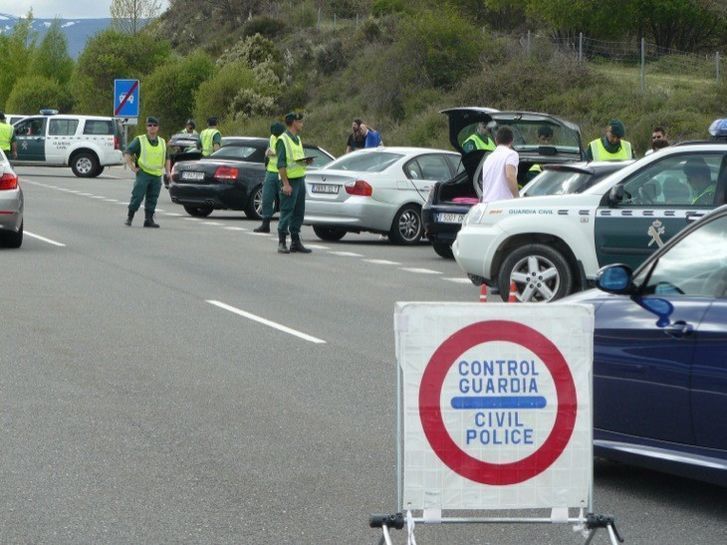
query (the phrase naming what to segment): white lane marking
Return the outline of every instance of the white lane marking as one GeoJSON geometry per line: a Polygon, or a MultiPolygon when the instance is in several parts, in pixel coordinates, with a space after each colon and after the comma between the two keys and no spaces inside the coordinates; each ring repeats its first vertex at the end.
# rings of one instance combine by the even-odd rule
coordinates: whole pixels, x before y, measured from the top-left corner
{"type": "Polygon", "coordinates": [[[408,272],[419,274],[423,274],[436,275],[443,274],[442,272],[424,268],[414,268],[402,267],[399,269],[408,272]]]}
{"type": "Polygon", "coordinates": [[[105,202],[112,202],[114,203],[119,202],[117,199],[105,198],[105,202]]]}
{"type": "Polygon", "coordinates": [[[208,303],[230,312],[280,331],[284,332],[310,342],[317,344],[326,344],[326,341],[309,335],[299,331],[261,317],[216,300],[206,300],[208,303]]]}
{"type": "Polygon", "coordinates": [[[328,250],[331,248],[329,247],[324,245],[314,244],[306,244],[306,246],[312,249],[323,250],[328,250]]]}
{"type": "Polygon", "coordinates": [[[374,264],[387,265],[401,265],[401,263],[400,262],[392,261],[381,259],[364,259],[363,261],[374,264]]]}
{"type": "Polygon", "coordinates": [[[223,223],[211,221],[205,221],[201,223],[205,224],[203,225],[217,226],[224,225],[223,223]]]}
{"type": "Polygon", "coordinates": [[[329,253],[332,255],[340,256],[345,257],[363,257],[363,255],[358,253],[343,251],[331,251],[327,253],[329,253]]]}
{"type": "Polygon", "coordinates": [[[162,209],[158,208],[156,208],[155,211],[157,213],[166,213],[166,211],[162,209]]]}
{"type": "Polygon", "coordinates": [[[248,231],[248,229],[247,228],[239,227],[229,226],[224,228],[226,229],[224,230],[239,231],[248,231]]]}
{"type": "Polygon", "coordinates": [[[199,222],[202,221],[201,219],[192,217],[185,217],[184,220],[189,221],[199,222]]]}
{"type": "Polygon", "coordinates": [[[78,195],[82,196],[86,196],[91,197],[93,196],[93,194],[87,193],[78,193],[78,195]]]}
{"type": "Polygon", "coordinates": [[[66,247],[66,244],[61,243],[45,237],[32,233],[26,230],[24,232],[25,235],[39,240],[55,246],[62,247],[66,247]]]}
{"type": "Polygon", "coordinates": [[[442,280],[460,284],[470,284],[472,283],[469,278],[454,277],[451,277],[447,278],[442,278],[442,280]]]}
{"type": "Polygon", "coordinates": [[[95,195],[91,197],[94,199],[106,199],[106,197],[102,196],[97,196],[95,195]]]}
{"type": "MultiPolygon", "coordinates": [[[[247,232],[246,234],[254,236],[259,236],[268,237],[269,235],[268,233],[252,232],[247,232]]],[[[275,238],[277,238],[276,236],[275,238]]]]}
{"type": "Polygon", "coordinates": [[[164,212],[164,215],[169,216],[177,217],[181,217],[182,215],[182,214],[174,212],[164,212]]]}

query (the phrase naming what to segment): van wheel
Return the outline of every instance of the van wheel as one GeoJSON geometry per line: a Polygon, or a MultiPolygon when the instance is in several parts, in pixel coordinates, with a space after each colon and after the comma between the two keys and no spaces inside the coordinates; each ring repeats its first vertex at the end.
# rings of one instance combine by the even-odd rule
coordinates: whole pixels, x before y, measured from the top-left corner
{"type": "Polygon", "coordinates": [[[98,176],[99,161],[95,154],[91,152],[79,152],[72,157],[70,166],[75,176],[87,178],[98,176]]]}
{"type": "Polygon", "coordinates": [[[184,205],[185,211],[190,215],[194,217],[205,217],[209,216],[212,212],[213,208],[209,207],[193,206],[188,205],[184,205]]]}
{"type": "Polygon", "coordinates": [[[23,222],[21,225],[17,233],[15,232],[10,232],[3,234],[5,235],[3,241],[5,246],[9,248],[20,248],[22,244],[23,238],[23,222]]]}
{"type": "Polygon", "coordinates": [[[411,245],[418,243],[422,236],[423,228],[421,214],[421,209],[417,206],[409,204],[401,208],[394,217],[389,235],[390,240],[396,244],[411,245]]]}
{"type": "Polygon", "coordinates": [[[512,250],[505,258],[498,274],[498,286],[504,299],[510,291],[511,282],[515,283],[516,292],[518,300],[522,302],[547,302],[559,299],[571,293],[574,288],[574,277],[568,261],[561,252],[543,244],[528,244],[512,250]]]}
{"type": "Polygon", "coordinates": [[[262,200],[263,189],[262,184],[254,189],[247,205],[245,211],[247,218],[256,220],[260,220],[262,217],[262,200]]]}
{"type": "Polygon", "coordinates": [[[319,226],[313,226],[313,230],[317,237],[325,241],[332,241],[330,242],[341,240],[346,234],[345,230],[327,227],[319,226]]]}
{"type": "Polygon", "coordinates": [[[453,254],[451,246],[449,243],[436,242],[432,242],[432,246],[436,254],[443,258],[448,259],[453,259],[453,254]]]}

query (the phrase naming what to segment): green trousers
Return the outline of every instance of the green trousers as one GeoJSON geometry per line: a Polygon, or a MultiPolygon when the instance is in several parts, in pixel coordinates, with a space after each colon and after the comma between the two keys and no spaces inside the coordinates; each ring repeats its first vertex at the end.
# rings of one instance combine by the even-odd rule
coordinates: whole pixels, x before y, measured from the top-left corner
{"type": "Polygon", "coordinates": [[[279,181],[278,173],[274,172],[266,172],[262,189],[262,219],[271,219],[274,212],[274,206],[275,196],[279,189],[280,182],[279,181]]]}
{"type": "Polygon", "coordinates": [[[288,179],[292,189],[292,194],[287,196],[280,190],[280,219],[278,225],[278,232],[285,234],[299,234],[303,222],[305,211],[305,199],[306,193],[305,182],[305,178],[288,179]]]}
{"type": "Polygon", "coordinates": [[[130,212],[136,212],[140,207],[143,200],[145,200],[145,210],[153,213],[156,207],[161,188],[162,182],[161,176],[157,176],[151,175],[139,169],[136,175],[136,179],[132,191],[131,199],[128,208],[130,212]]]}

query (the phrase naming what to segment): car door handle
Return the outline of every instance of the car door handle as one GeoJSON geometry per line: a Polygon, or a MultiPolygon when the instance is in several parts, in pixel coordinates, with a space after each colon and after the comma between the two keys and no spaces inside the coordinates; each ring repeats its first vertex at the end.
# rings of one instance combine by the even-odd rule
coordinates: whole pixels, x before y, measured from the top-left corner
{"type": "Polygon", "coordinates": [[[672,337],[676,338],[680,338],[688,336],[693,332],[693,326],[690,324],[682,320],[670,324],[664,328],[665,332],[672,337]]]}
{"type": "Polygon", "coordinates": [[[686,215],[686,219],[687,223],[691,223],[695,221],[696,221],[704,216],[704,213],[698,212],[688,212],[686,215]]]}

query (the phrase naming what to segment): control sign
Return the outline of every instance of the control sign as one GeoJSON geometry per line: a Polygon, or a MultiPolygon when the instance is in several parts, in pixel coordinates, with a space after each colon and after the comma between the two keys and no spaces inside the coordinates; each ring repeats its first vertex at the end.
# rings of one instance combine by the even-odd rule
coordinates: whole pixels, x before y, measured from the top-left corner
{"type": "Polygon", "coordinates": [[[114,82],[114,117],[138,117],[140,110],[140,103],[139,80],[132,80],[116,79],[114,82]]]}
{"type": "Polygon", "coordinates": [[[398,303],[396,315],[397,356],[403,380],[403,498],[403,509],[495,509],[587,507],[592,482],[592,457],[591,376],[593,344],[593,310],[579,305],[492,305],[445,303],[398,303]]]}

